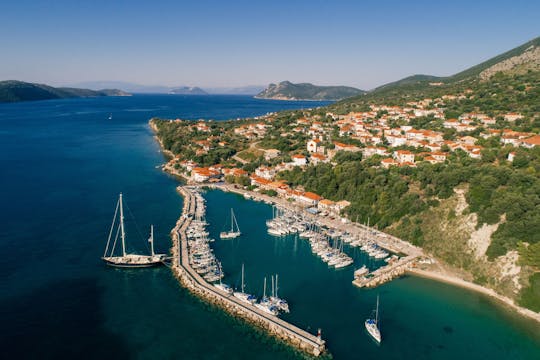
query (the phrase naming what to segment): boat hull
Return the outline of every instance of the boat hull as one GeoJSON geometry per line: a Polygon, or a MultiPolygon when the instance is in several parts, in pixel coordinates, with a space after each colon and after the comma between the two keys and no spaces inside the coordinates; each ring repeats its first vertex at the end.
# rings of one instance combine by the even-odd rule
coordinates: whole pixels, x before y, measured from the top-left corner
{"type": "Polygon", "coordinates": [[[233,239],[238,237],[242,234],[239,232],[224,232],[220,233],[220,238],[223,239],[233,239]]]}
{"type": "Polygon", "coordinates": [[[108,266],[122,268],[143,268],[159,266],[163,264],[165,257],[151,256],[131,256],[129,255],[124,257],[103,257],[102,259],[108,266]]]}
{"type": "Polygon", "coordinates": [[[369,319],[365,321],[365,327],[370,336],[379,344],[381,343],[381,335],[377,325],[373,319],[369,319]]]}

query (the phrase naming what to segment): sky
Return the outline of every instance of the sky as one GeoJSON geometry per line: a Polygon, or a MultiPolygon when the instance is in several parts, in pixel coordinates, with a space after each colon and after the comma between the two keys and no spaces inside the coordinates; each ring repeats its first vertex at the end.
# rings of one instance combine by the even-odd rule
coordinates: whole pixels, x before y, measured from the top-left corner
{"type": "Polygon", "coordinates": [[[151,1],[127,0],[54,1],[1,0],[0,9],[0,80],[12,79],[49,84],[55,86],[90,81],[122,81],[148,85],[216,87],[262,85],[288,80],[294,82],[309,82],[319,85],[344,85],[368,89],[414,74],[451,75],[517,46],[540,35],[540,1],[488,1],[344,0],[324,1],[320,0],[224,1],[197,0],[151,1]]]}

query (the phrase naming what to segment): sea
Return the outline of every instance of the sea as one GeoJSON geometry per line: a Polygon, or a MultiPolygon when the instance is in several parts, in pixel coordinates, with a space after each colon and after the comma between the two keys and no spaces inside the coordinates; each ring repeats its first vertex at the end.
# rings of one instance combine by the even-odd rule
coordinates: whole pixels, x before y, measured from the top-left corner
{"type": "MultiPolygon", "coordinates": [[[[305,109],[327,104],[320,102],[295,102],[254,99],[248,96],[227,96],[135,95],[130,97],[107,97],[0,104],[0,320],[0,355],[2,359],[299,359],[306,357],[251,326],[196,298],[180,286],[167,267],[125,270],[110,268],[101,261],[119,193],[124,195],[128,250],[145,253],[148,249],[149,226],[154,225],[156,251],[167,252],[170,246],[169,234],[181,212],[182,200],[175,190],[179,183],[158,168],[166,161],[148,125],[149,118],[213,119],[217,121],[255,116],[286,109],[305,109]]],[[[365,264],[373,269],[381,265],[357,249],[344,248],[355,260],[354,266],[340,270],[331,269],[311,252],[307,242],[294,236],[275,238],[266,233],[265,221],[273,216],[269,205],[217,190],[207,190],[203,194],[207,201],[207,219],[216,255],[222,262],[227,284],[240,287],[241,267],[245,265],[246,291],[262,296],[264,279],[279,273],[279,295],[289,302],[292,313],[283,315],[284,319],[315,334],[320,329],[332,359],[540,359],[540,325],[517,315],[484,295],[430,280],[407,276],[373,289],[358,289],[351,284],[353,270],[365,264]],[[378,295],[380,299],[380,324],[383,341],[380,345],[374,343],[364,329],[364,320],[372,315],[378,295]],[[232,207],[243,235],[236,240],[220,240],[218,235],[227,225],[232,207]]]]}

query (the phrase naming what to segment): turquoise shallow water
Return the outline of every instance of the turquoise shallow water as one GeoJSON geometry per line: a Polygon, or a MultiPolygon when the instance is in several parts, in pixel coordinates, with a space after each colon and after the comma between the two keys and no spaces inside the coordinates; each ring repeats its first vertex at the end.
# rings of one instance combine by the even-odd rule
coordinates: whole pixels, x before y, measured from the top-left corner
{"type": "MultiPolygon", "coordinates": [[[[314,103],[279,102],[258,100],[240,96],[183,97],[162,95],[49,101],[0,105],[0,180],[1,250],[0,314],[3,321],[0,340],[2,358],[83,358],[170,359],[276,359],[297,357],[293,352],[242,323],[195,299],[179,286],[166,268],[146,270],[116,270],[105,267],[100,261],[118,193],[122,191],[136,222],[128,215],[127,229],[131,248],[145,251],[148,227],[152,222],[156,228],[156,247],[164,251],[169,247],[168,234],[181,210],[182,201],[175,191],[176,182],[155,167],[164,161],[146,123],[151,116],[224,119],[256,115],[285,108],[312,107],[314,103]]],[[[512,315],[479,295],[423,279],[405,278],[371,291],[356,290],[350,283],[352,269],[333,271],[312,255],[305,241],[292,238],[274,239],[265,234],[264,219],[271,217],[271,208],[234,195],[213,191],[208,193],[208,215],[214,235],[221,230],[232,205],[245,236],[236,241],[215,241],[216,254],[222,259],[229,283],[238,284],[241,263],[245,262],[249,289],[262,294],[262,276],[279,272],[281,294],[290,301],[292,310],[285,318],[313,332],[320,327],[335,358],[370,358],[385,359],[478,357],[529,359],[539,358],[540,344],[537,326],[512,315]],[[383,345],[376,347],[362,330],[363,319],[371,312],[377,292],[381,296],[383,345]]],[[[365,261],[362,254],[357,253],[357,263],[365,261]]]]}
{"type": "MultiPolygon", "coordinates": [[[[230,206],[234,208],[243,236],[236,240],[215,240],[214,247],[227,275],[225,281],[234,286],[239,286],[241,266],[245,262],[247,290],[261,297],[263,290],[263,277],[275,273],[280,274],[280,294],[290,302],[291,313],[281,317],[315,333],[319,327],[334,357],[340,359],[358,358],[379,359],[454,359],[458,358],[475,359],[483,358],[498,359],[536,359],[540,356],[539,326],[515,316],[483,296],[466,290],[428,280],[412,277],[404,277],[372,290],[358,289],[351,284],[354,268],[337,270],[331,269],[316,256],[311,253],[308,242],[294,236],[275,238],[265,233],[265,219],[273,217],[270,205],[246,200],[241,196],[215,190],[206,193],[211,233],[215,239],[225,223],[230,206]],[[364,331],[363,322],[374,307],[377,294],[381,300],[381,328],[383,339],[382,346],[377,346],[364,331]]],[[[356,269],[365,263],[372,267],[378,267],[381,263],[373,263],[360,250],[345,248],[354,257],[356,269]]]]}

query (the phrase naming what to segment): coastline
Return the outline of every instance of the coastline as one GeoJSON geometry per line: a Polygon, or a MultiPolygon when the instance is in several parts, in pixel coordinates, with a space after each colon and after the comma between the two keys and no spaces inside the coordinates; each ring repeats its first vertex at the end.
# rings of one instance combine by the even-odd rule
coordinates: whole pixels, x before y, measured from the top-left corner
{"type": "Polygon", "coordinates": [[[334,102],[342,100],[343,99],[307,99],[287,98],[286,97],[280,98],[276,98],[260,97],[256,95],[252,97],[255,99],[267,100],[282,101],[303,101],[310,102],[308,101],[315,102],[319,102],[323,101],[334,102]]]}
{"type": "MultiPolygon", "coordinates": [[[[445,273],[433,269],[425,270],[414,267],[406,271],[411,275],[425,278],[474,291],[485,295],[492,299],[496,300],[499,304],[511,309],[522,316],[540,323],[540,314],[526,308],[520,306],[511,299],[500,294],[489,288],[465,280],[457,275],[457,272],[445,273]]],[[[237,189],[232,186],[217,186],[214,184],[198,184],[202,186],[206,185],[222,191],[232,191],[239,194],[247,193],[254,198],[258,198],[259,200],[276,202],[277,198],[272,198],[257,192],[237,189]]],[[[162,166],[163,171],[171,175],[184,180],[189,181],[186,175],[175,170],[166,164],[162,166]]],[[[163,144],[157,136],[157,129],[154,124],[150,120],[150,126],[156,135],[157,140],[163,153],[167,155],[171,158],[174,157],[171,152],[163,148],[163,144]]],[[[423,249],[417,247],[398,239],[412,247],[413,249],[417,249],[423,252],[423,249]]],[[[294,209],[294,204],[288,204],[294,209]]],[[[392,236],[387,234],[389,238],[393,238],[392,236]]],[[[434,258],[439,262],[441,260],[434,258]]]]}
{"type": "Polygon", "coordinates": [[[492,299],[496,300],[501,305],[503,305],[508,308],[529,319],[535,320],[540,323],[540,313],[537,313],[529,309],[519,306],[511,299],[495,292],[494,290],[465,280],[453,274],[449,274],[434,270],[426,270],[415,268],[407,270],[407,273],[413,276],[429,279],[440,282],[459,287],[485,295],[492,299]]]}

